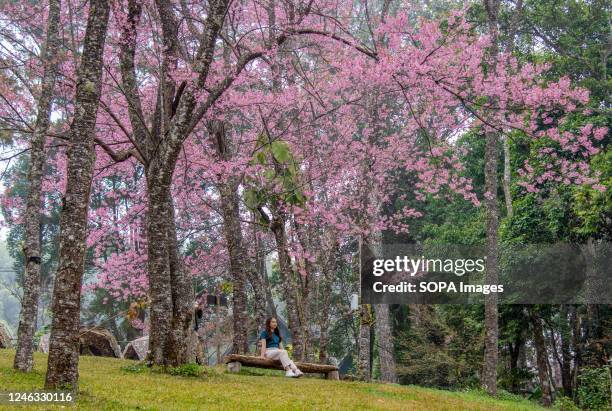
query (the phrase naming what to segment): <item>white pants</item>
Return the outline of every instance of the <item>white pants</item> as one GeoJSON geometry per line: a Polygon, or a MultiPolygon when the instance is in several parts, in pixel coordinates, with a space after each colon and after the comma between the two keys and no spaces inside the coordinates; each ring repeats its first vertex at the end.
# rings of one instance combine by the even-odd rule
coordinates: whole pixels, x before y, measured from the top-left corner
{"type": "Polygon", "coordinates": [[[288,365],[293,371],[297,368],[293,362],[289,357],[287,351],[283,349],[273,348],[268,348],[265,353],[265,357],[271,359],[276,360],[280,360],[282,364],[283,368],[287,369],[288,365]]]}

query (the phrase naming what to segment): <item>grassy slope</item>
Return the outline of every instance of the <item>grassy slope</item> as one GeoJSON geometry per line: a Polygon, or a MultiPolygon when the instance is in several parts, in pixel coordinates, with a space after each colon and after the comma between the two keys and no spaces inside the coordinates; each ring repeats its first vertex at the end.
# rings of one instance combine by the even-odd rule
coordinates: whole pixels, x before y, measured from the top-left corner
{"type": "MultiPolygon", "coordinates": [[[[254,369],[243,369],[240,374],[227,374],[220,368],[209,368],[199,377],[178,377],[146,370],[140,373],[128,372],[121,367],[137,364],[132,361],[93,357],[80,357],[80,390],[78,402],[79,409],[112,410],[137,409],[163,409],[167,410],[214,409],[237,410],[272,409],[304,409],[337,410],[341,409],[420,410],[531,410],[539,408],[526,401],[505,401],[495,400],[478,393],[449,392],[418,387],[355,382],[329,381],[316,378],[289,379],[276,372],[254,369]]],[[[0,391],[14,390],[29,391],[40,389],[43,385],[46,362],[46,355],[37,353],[35,359],[36,364],[34,372],[27,374],[17,373],[11,368],[14,351],[0,349],[0,391]]],[[[30,409],[52,409],[48,405],[30,409]]],[[[4,406],[5,409],[17,409],[12,406],[4,406]]]]}

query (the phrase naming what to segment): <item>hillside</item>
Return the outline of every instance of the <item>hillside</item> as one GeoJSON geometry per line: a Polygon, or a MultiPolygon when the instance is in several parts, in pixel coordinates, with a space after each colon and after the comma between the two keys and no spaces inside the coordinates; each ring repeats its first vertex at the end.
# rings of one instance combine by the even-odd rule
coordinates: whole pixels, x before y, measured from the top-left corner
{"type": "MultiPolygon", "coordinates": [[[[80,357],[80,395],[78,401],[79,409],[112,410],[139,409],[189,410],[202,409],[246,410],[261,409],[312,409],[329,410],[354,409],[407,410],[534,410],[539,408],[528,401],[495,400],[475,392],[451,392],[418,387],[342,381],[329,381],[316,378],[288,379],[275,372],[245,368],[238,374],[226,374],[222,368],[203,368],[200,377],[183,377],[157,373],[141,367],[133,361],[93,357],[80,357]]],[[[35,371],[30,374],[18,374],[12,370],[11,365],[14,352],[10,350],[0,350],[0,391],[17,390],[26,391],[39,389],[43,385],[46,362],[46,355],[37,353],[35,371]]],[[[31,409],[60,409],[46,406],[28,408],[31,409]]],[[[16,409],[6,405],[5,409],[16,409]]]]}

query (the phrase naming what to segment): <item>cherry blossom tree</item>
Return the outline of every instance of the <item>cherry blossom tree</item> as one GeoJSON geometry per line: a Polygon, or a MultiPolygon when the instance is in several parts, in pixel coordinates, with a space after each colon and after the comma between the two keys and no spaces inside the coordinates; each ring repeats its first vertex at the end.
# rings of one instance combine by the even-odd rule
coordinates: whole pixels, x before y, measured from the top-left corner
{"type": "Polygon", "coordinates": [[[26,230],[26,235],[24,247],[25,267],[25,278],[16,352],[14,363],[14,368],[23,371],[31,371],[33,366],[33,342],[38,312],[38,302],[40,294],[40,281],[41,269],[40,220],[43,171],[45,156],[44,148],[50,120],[57,67],[57,57],[59,45],[59,26],[61,1],[50,0],[49,5],[45,43],[41,57],[43,68],[40,91],[38,98],[36,124],[31,136],[30,149],[30,165],[28,179],[30,185],[25,212],[26,230]]]}
{"type": "MultiPolygon", "coordinates": [[[[463,173],[455,138],[470,129],[480,130],[491,154],[500,135],[522,133],[539,146],[546,173],[538,173],[538,164],[525,164],[521,171],[525,190],[538,191],[553,179],[599,187],[587,164],[607,130],[588,126],[577,131],[563,129],[566,114],[581,110],[588,97],[587,91],[572,88],[568,80],[545,81],[545,66],[522,64],[497,46],[494,33],[482,34],[468,23],[465,9],[455,10],[436,20],[414,19],[408,2],[353,3],[338,1],[229,1],[187,2],[126,0],[111,2],[111,23],[107,35],[100,33],[103,14],[97,20],[97,46],[103,66],[90,87],[78,75],[78,67],[88,62],[84,10],[75,13],[73,2],[61,3],[63,49],[56,88],[58,121],[41,134],[51,138],[45,150],[59,152],[48,160],[52,170],[43,181],[43,192],[66,193],[62,220],[63,252],[57,281],[50,385],[76,381],[74,358],[66,370],[58,366],[60,343],[74,342],[80,292],[72,290],[70,331],[60,337],[62,317],[60,299],[81,283],[84,248],[92,249],[96,280],[84,286],[85,292],[103,287],[113,299],[133,302],[150,300],[150,362],[161,365],[177,365],[190,361],[195,281],[225,274],[233,284],[234,350],[247,351],[249,289],[254,291],[258,324],[269,310],[261,301],[269,291],[260,270],[262,255],[276,254],[283,286],[282,293],[296,358],[311,359],[318,344],[320,360],[325,358],[330,313],[326,305],[338,266],[350,260],[350,244],[379,248],[384,231],[407,233],[419,213],[410,203],[457,196],[494,210],[496,202],[493,174],[481,199],[463,173]],[[82,147],[90,164],[84,169],[81,184],[94,190],[75,197],[74,152],[82,147]],[[85,93],[92,104],[99,87],[101,96],[97,116],[91,104],[85,116],[79,97],[85,93]],[[80,218],[68,220],[71,207],[78,208],[80,218]],[[73,223],[78,235],[67,241],[73,223]],[[317,342],[311,332],[315,326],[321,331],[317,342]]],[[[20,70],[3,69],[0,108],[0,120],[25,144],[30,143],[36,102],[25,90],[40,78],[25,45],[5,53],[8,61],[27,61],[20,70]]],[[[360,357],[364,377],[368,377],[370,310],[364,306],[360,357]]],[[[375,307],[377,334],[389,333],[387,307],[375,307]]],[[[16,19],[17,40],[37,24],[16,19]]],[[[385,379],[394,380],[393,358],[385,358],[385,379]]],[[[4,204],[19,214],[24,204],[4,204]]],[[[15,17],[32,11],[24,6],[15,17]]]]}

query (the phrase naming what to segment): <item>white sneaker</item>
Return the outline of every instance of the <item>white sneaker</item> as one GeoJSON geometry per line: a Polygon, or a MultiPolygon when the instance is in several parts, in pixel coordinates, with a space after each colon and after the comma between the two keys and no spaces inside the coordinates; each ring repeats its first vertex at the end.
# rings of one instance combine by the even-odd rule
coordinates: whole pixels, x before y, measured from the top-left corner
{"type": "Polygon", "coordinates": [[[297,376],[292,370],[287,370],[286,373],[286,377],[290,377],[293,378],[297,376]]]}
{"type": "Polygon", "coordinates": [[[300,377],[304,374],[301,370],[297,369],[294,372],[295,376],[299,378],[300,377]]]}

